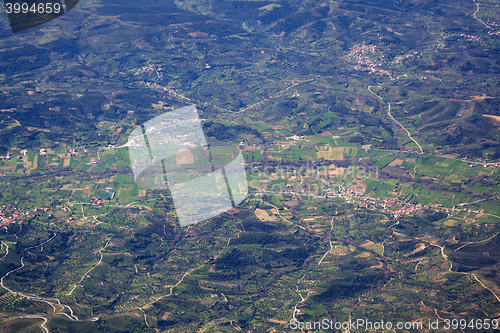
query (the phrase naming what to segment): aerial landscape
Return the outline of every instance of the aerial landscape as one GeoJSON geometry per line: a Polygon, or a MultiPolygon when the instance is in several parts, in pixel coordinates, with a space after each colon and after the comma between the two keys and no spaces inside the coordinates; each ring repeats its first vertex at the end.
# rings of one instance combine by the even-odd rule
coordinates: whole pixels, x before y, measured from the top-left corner
{"type": "Polygon", "coordinates": [[[62,13],[24,21],[14,17],[4,0],[0,23],[0,332],[181,332],[490,332],[500,329],[500,2],[496,0],[461,0],[450,2],[431,0],[286,0],[67,0],[62,13]],[[215,178],[228,188],[201,184],[213,192],[201,207],[224,191],[231,195],[224,210],[213,209],[207,217],[196,220],[181,214],[174,186],[166,187],[163,176],[154,178],[154,185],[139,182],[136,170],[155,163],[135,158],[134,151],[144,151],[154,157],[169,142],[153,139],[154,125],[176,110],[191,110],[207,142],[159,164],[160,170],[191,168],[190,175],[211,172],[232,160],[244,163],[245,187],[240,176],[236,185],[228,167],[215,178]],[[207,156],[213,160],[209,171],[198,169],[207,156]],[[233,147],[226,160],[220,147],[233,147]]]}

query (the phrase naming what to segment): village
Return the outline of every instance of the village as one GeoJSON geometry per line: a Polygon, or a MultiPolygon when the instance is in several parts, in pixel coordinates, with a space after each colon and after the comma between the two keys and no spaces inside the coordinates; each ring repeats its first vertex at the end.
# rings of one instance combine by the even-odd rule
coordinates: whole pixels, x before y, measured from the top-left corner
{"type": "Polygon", "coordinates": [[[386,199],[365,197],[358,199],[358,207],[370,209],[385,213],[391,214],[396,219],[406,215],[411,216],[419,211],[426,210],[433,210],[437,212],[444,212],[448,213],[448,218],[459,212],[476,213],[483,213],[483,210],[474,210],[470,209],[453,207],[454,208],[446,208],[441,204],[424,205],[420,204],[414,204],[400,200],[397,198],[384,198],[386,199]]]}
{"type": "Polygon", "coordinates": [[[47,213],[51,214],[53,210],[52,207],[41,207],[43,208],[35,207],[27,210],[17,207],[16,204],[7,204],[9,205],[4,205],[0,207],[0,228],[10,224],[17,223],[24,223],[27,218],[32,218],[37,216],[41,216],[47,213]]]}
{"type": "Polygon", "coordinates": [[[355,69],[353,70],[369,71],[374,74],[383,75],[387,75],[392,78],[391,73],[388,71],[381,68],[384,63],[383,62],[384,56],[383,52],[377,50],[377,45],[372,45],[356,44],[346,56],[348,60],[355,63],[355,65],[348,65],[348,68],[355,69]]]}
{"type": "MultiPolygon", "coordinates": [[[[258,181],[254,178],[249,185],[259,193],[277,194],[300,195],[306,200],[312,199],[317,200],[335,198],[341,198],[348,202],[354,203],[357,209],[362,208],[388,214],[397,219],[403,216],[412,216],[425,210],[430,210],[447,213],[449,218],[459,213],[470,213],[481,214],[485,212],[481,209],[474,209],[466,208],[467,203],[458,204],[450,208],[439,203],[433,204],[422,204],[415,202],[410,202],[407,197],[386,197],[378,198],[366,196],[367,186],[365,181],[379,174],[371,172],[362,172],[363,177],[356,177],[356,168],[347,169],[336,167],[332,165],[321,170],[312,167],[304,170],[294,168],[284,171],[271,173],[259,172],[258,181]],[[270,183],[279,179],[286,179],[286,184],[270,183]]],[[[315,209],[318,207],[307,207],[307,209],[315,209]]]]}

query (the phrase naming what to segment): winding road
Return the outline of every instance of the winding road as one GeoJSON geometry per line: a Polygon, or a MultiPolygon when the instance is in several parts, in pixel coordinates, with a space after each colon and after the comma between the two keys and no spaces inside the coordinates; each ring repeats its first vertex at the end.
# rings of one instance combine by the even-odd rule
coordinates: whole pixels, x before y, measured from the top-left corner
{"type": "Polygon", "coordinates": [[[388,107],[388,114],[391,119],[399,125],[402,129],[406,131],[409,138],[418,146],[420,150],[420,154],[422,154],[424,153],[423,149],[418,142],[414,139],[412,137],[409,131],[398,121],[391,115],[391,105],[389,102],[385,102],[382,98],[371,90],[371,87],[373,86],[368,86],[368,90],[374,95],[382,101],[382,102],[387,103],[388,107]]]}
{"type": "Polygon", "coordinates": [[[97,264],[96,264],[85,273],[83,275],[77,284],[75,284],[73,288],[67,295],[72,295],[72,293],[78,286],[89,273],[94,269],[102,262],[103,256],[102,252],[108,245],[111,239],[112,238],[108,239],[106,244],[99,250],[100,258],[97,264]]]}
{"type": "MultiPolygon", "coordinates": [[[[48,298],[36,296],[32,296],[24,294],[20,292],[15,291],[6,286],[4,280],[11,274],[24,268],[24,255],[20,260],[21,266],[17,268],[13,269],[0,278],[0,287],[17,296],[23,297],[33,301],[39,301],[44,302],[50,305],[54,310],[53,315],[63,315],[67,317],[73,321],[83,321],[78,318],[74,313],[72,308],[66,304],[62,304],[60,300],[56,298],[48,298]],[[56,306],[60,308],[59,312],[55,312],[56,310],[56,306]],[[60,312],[67,309],[70,313],[60,312]]],[[[20,318],[33,319],[42,319],[45,321],[39,326],[44,332],[49,333],[48,329],[45,325],[47,322],[47,318],[43,316],[39,315],[29,315],[20,318]]],[[[24,250],[40,247],[49,242],[56,236],[55,232],[54,235],[49,239],[35,246],[29,247],[24,250]]],[[[0,260],[3,260],[9,252],[9,248],[7,244],[1,241],[2,247],[4,244],[7,248],[7,254],[3,256],[0,260]]],[[[90,321],[95,321],[99,318],[91,318],[90,321]]],[[[30,254],[29,250],[27,254],[30,254]]]]}
{"type": "Polygon", "coordinates": [[[475,1],[477,0],[473,0],[477,7],[476,11],[473,14],[474,19],[478,20],[480,22],[486,27],[490,29],[492,29],[492,27],[491,27],[481,20],[482,19],[477,18],[476,14],[478,13],[480,9],[479,4],[475,1]]]}
{"type": "MultiPolygon", "coordinates": [[[[456,271],[452,271],[453,265],[453,263],[449,260],[447,255],[444,252],[445,245],[441,246],[436,244],[431,243],[430,241],[419,238],[419,239],[428,243],[432,246],[438,247],[444,260],[448,262],[450,265],[448,272],[459,274],[468,275],[472,276],[477,282],[481,284],[481,286],[491,292],[498,302],[500,302],[500,298],[499,297],[493,290],[486,286],[484,284],[474,273],[460,272],[456,271]]],[[[496,236],[496,235],[487,239],[480,242],[486,241],[496,236]]]]}

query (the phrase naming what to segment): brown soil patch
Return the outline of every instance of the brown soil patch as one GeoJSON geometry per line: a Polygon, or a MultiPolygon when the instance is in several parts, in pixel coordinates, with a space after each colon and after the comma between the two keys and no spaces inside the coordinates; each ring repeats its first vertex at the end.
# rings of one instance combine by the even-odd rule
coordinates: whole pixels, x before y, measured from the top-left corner
{"type": "Polygon", "coordinates": [[[109,255],[124,255],[129,257],[133,257],[131,256],[133,255],[127,252],[120,252],[116,253],[104,253],[102,254],[109,255]]]}
{"type": "Polygon", "coordinates": [[[418,244],[417,245],[417,246],[415,250],[411,251],[411,252],[406,254],[405,256],[410,256],[422,251],[426,248],[426,245],[424,243],[420,243],[418,244]]]}
{"type": "Polygon", "coordinates": [[[91,71],[80,69],[77,70],[79,71],[85,75],[88,76],[95,76],[95,73],[91,71]]]}
{"type": "Polygon", "coordinates": [[[390,162],[388,166],[397,166],[401,165],[404,161],[400,159],[396,159],[394,160],[391,162],[390,162]]]}
{"type": "Polygon", "coordinates": [[[330,165],[330,170],[328,172],[329,175],[333,175],[342,176],[345,169],[345,168],[340,167],[338,168],[335,167],[335,165],[330,165]]]}
{"type": "Polygon", "coordinates": [[[239,213],[244,210],[242,209],[236,208],[232,208],[226,212],[229,214],[234,215],[239,213]]]}
{"type": "Polygon", "coordinates": [[[473,96],[471,97],[473,98],[466,100],[460,100],[451,98],[448,100],[457,101],[463,102],[470,101],[479,100],[489,98],[494,98],[489,96],[488,96],[484,94],[481,96],[477,96],[479,95],[473,96]]]}
{"type": "Polygon", "coordinates": [[[181,150],[183,151],[179,151],[176,155],[176,163],[179,164],[190,164],[194,163],[194,156],[190,150],[181,150]]]}
{"type": "Polygon", "coordinates": [[[373,241],[369,241],[369,242],[363,244],[360,246],[364,248],[375,245],[373,241]]]}
{"type": "Polygon", "coordinates": [[[269,217],[268,213],[264,210],[260,209],[256,209],[255,211],[255,215],[261,220],[265,220],[269,217]]]}
{"type": "Polygon", "coordinates": [[[188,35],[194,38],[202,37],[206,37],[210,36],[208,34],[204,32],[196,31],[197,32],[192,32],[188,33],[188,35]]]}
{"type": "Polygon", "coordinates": [[[359,194],[364,194],[366,189],[364,186],[351,185],[348,189],[348,191],[353,191],[359,194]]]}
{"type": "Polygon", "coordinates": [[[251,184],[250,187],[253,189],[255,189],[260,192],[263,190],[262,186],[254,185],[251,184]]]}
{"type": "Polygon", "coordinates": [[[332,254],[338,256],[343,256],[347,254],[340,248],[335,248],[329,252],[332,254]]]}
{"type": "Polygon", "coordinates": [[[317,152],[317,156],[318,158],[322,158],[326,160],[343,160],[344,158],[344,148],[340,147],[328,147],[330,148],[326,151],[319,151],[317,152]]]}
{"type": "Polygon", "coordinates": [[[490,118],[497,122],[500,122],[500,116],[488,115],[482,115],[485,117],[490,118]]]}

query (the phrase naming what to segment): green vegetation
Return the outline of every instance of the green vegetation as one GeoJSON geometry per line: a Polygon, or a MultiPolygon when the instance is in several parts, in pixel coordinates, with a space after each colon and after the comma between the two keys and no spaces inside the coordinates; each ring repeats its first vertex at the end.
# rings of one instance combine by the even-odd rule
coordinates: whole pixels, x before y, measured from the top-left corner
{"type": "Polygon", "coordinates": [[[15,35],[4,34],[0,48],[0,156],[0,241],[0,272],[5,286],[14,291],[0,290],[1,332],[39,332],[43,318],[26,319],[26,315],[43,315],[51,332],[287,332],[296,305],[301,305],[299,321],[316,321],[321,318],[405,321],[435,319],[436,315],[456,318],[500,317],[497,299],[500,231],[500,131],[498,12],[495,2],[461,0],[457,3],[359,0],[344,1],[154,1],[98,0],[94,3],[80,3],[73,16],[15,35]],[[123,147],[131,131],[156,116],[193,102],[197,106],[209,143],[228,142],[243,149],[250,189],[249,197],[234,210],[187,228],[180,228],[169,191],[141,189],[134,181],[127,148],[123,147]],[[72,314],[52,298],[70,307],[80,322],[58,313],[72,314]]]}

